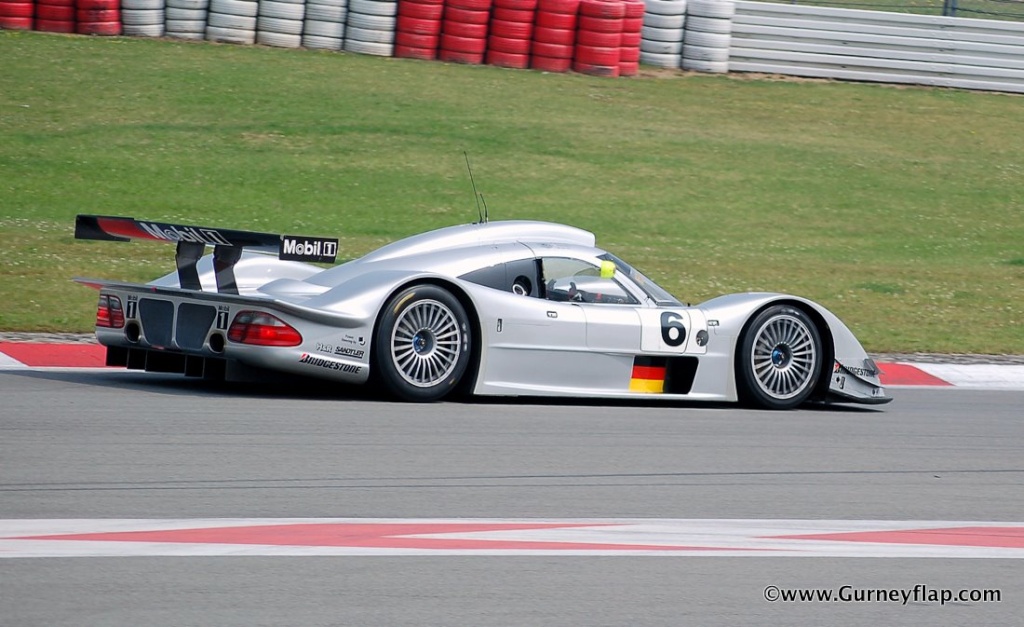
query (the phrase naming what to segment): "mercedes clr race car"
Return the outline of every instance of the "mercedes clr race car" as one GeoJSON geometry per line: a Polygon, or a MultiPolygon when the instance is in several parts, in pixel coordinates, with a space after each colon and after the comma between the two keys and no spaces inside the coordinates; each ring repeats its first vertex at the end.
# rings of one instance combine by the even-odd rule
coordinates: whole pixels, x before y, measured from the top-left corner
{"type": "Polygon", "coordinates": [[[176,270],[145,285],[83,278],[76,281],[100,289],[95,336],[107,349],[107,365],[212,378],[231,378],[235,372],[270,371],[380,387],[394,397],[410,401],[437,401],[456,391],[475,395],[642,398],[743,403],[769,409],[788,409],[809,401],[881,404],[891,400],[880,383],[879,371],[848,327],[827,309],[804,298],[776,293],[746,293],[723,296],[695,305],[685,305],[620,258],[596,246],[594,234],[571,226],[535,221],[482,222],[444,228],[396,241],[360,258],[326,268],[313,262],[334,263],[339,240],[158,223],[121,217],[79,215],[75,235],[80,239],[165,241],[176,244],[176,270]]]}

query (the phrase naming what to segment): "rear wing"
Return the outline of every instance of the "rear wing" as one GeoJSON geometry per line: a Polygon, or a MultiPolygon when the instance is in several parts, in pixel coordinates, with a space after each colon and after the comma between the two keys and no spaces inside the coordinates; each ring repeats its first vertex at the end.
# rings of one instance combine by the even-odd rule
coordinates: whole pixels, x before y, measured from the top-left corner
{"type": "Polygon", "coordinates": [[[213,247],[213,261],[218,292],[238,294],[233,270],[244,248],[275,252],[281,260],[312,262],[335,263],[339,239],[289,235],[284,235],[217,228],[190,226],[138,220],[126,217],[77,215],[74,238],[81,239],[111,241],[150,240],[177,244],[175,258],[180,285],[183,289],[202,290],[196,265],[208,246],[213,247]]]}

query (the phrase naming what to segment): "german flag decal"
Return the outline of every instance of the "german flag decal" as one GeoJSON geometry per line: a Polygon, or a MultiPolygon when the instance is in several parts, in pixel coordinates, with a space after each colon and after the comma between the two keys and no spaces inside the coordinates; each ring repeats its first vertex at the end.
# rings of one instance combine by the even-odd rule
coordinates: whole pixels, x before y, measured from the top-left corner
{"type": "Polygon", "coordinates": [[[664,385],[666,374],[666,360],[662,358],[637,356],[634,360],[629,388],[633,392],[660,394],[664,392],[664,385]]]}

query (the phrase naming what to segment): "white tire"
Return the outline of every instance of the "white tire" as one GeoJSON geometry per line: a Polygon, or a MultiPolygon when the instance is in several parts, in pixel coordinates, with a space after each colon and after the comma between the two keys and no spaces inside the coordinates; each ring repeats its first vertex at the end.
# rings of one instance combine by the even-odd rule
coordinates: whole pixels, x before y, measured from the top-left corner
{"type": "Polygon", "coordinates": [[[121,7],[122,11],[127,10],[163,10],[165,7],[165,0],[121,0],[121,7]]]}
{"type": "Polygon", "coordinates": [[[352,12],[348,17],[347,26],[352,27],[369,30],[394,31],[397,17],[389,16],[369,15],[352,12]]]}
{"type": "Polygon", "coordinates": [[[366,15],[393,16],[397,15],[397,10],[398,4],[397,0],[349,0],[349,10],[354,13],[358,13],[366,15]]]}
{"type": "Polygon", "coordinates": [[[162,37],[165,33],[165,27],[162,21],[160,24],[146,24],[142,25],[122,24],[122,33],[124,36],[145,37],[162,37]]]}
{"type": "Polygon", "coordinates": [[[643,26],[646,26],[665,29],[682,29],[685,23],[686,15],[662,15],[650,13],[645,13],[643,17],[643,26]]]}
{"type": "Polygon", "coordinates": [[[328,50],[340,50],[343,42],[341,38],[327,37],[312,35],[304,35],[302,38],[302,46],[306,48],[328,50]]]}
{"type": "Polygon", "coordinates": [[[301,47],[302,35],[296,35],[273,32],[262,31],[257,33],[256,42],[262,45],[286,48],[297,48],[301,47]]]}
{"type": "Polygon", "coordinates": [[[165,11],[165,20],[172,21],[186,20],[190,21],[199,20],[205,21],[208,12],[204,10],[189,9],[172,7],[168,7],[165,11]]]}
{"type": "Polygon", "coordinates": [[[346,40],[355,40],[369,43],[392,44],[395,38],[395,32],[382,30],[368,29],[364,29],[351,26],[351,19],[349,23],[346,27],[346,40]]]}
{"type": "Polygon", "coordinates": [[[713,48],[722,48],[729,49],[731,42],[731,34],[710,33],[695,31],[686,31],[684,35],[684,41],[686,45],[690,45],[713,48]]]}
{"type": "Polygon", "coordinates": [[[343,6],[334,6],[311,4],[306,5],[305,19],[321,21],[346,22],[348,10],[343,6]]]}
{"type": "Polygon", "coordinates": [[[309,36],[342,40],[345,35],[346,25],[341,22],[336,22],[313,20],[307,20],[304,24],[304,35],[309,36]]]}
{"type": "Polygon", "coordinates": [[[206,33],[207,40],[218,42],[241,44],[250,45],[255,43],[255,30],[249,30],[237,29],[208,26],[206,33]]]}
{"type": "Polygon", "coordinates": [[[685,15],[687,11],[687,0],[644,0],[645,8],[645,12],[654,14],[674,16],[685,15]]]}
{"type": "Polygon", "coordinates": [[[654,54],[641,51],[639,60],[641,64],[656,67],[672,69],[679,69],[681,57],[677,54],[654,54]]]}
{"type": "Polygon", "coordinates": [[[688,14],[693,16],[731,19],[735,13],[735,4],[733,0],[689,0],[688,14]]]}
{"type": "Polygon", "coordinates": [[[290,35],[301,35],[303,28],[303,21],[299,20],[291,20],[260,16],[257,21],[257,31],[290,35]]]}
{"type": "Polygon", "coordinates": [[[343,47],[345,51],[363,54],[388,57],[393,56],[393,44],[368,42],[351,39],[346,39],[343,47]]]}
{"type": "Polygon", "coordinates": [[[300,20],[304,19],[305,13],[305,5],[269,0],[261,0],[259,7],[259,16],[264,17],[294,20],[300,20]]]}
{"type": "MultiPolygon", "coordinates": [[[[163,9],[159,10],[122,10],[121,14],[121,18],[123,26],[144,26],[159,25],[162,27],[165,20],[163,9]]],[[[133,34],[125,32],[126,35],[133,34]]]]}
{"type": "Polygon", "coordinates": [[[250,31],[255,32],[257,19],[255,16],[251,17],[235,15],[216,13],[212,12],[208,14],[208,26],[213,27],[234,30],[250,31]]]}
{"type": "Polygon", "coordinates": [[[729,58],[729,48],[716,48],[684,44],[682,55],[684,59],[719,62],[727,62],[729,58]]]}
{"type": "Polygon", "coordinates": [[[165,31],[169,36],[173,33],[194,33],[203,34],[207,25],[205,20],[169,20],[165,22],[165,31]]]}
{"type": "Polygon", "coordinates": [[[305,4],[305,0],[274,0],[276,1],[284,3],[297,4],[303,5],[305,4]]]}
{"type": "Polygon", "coordinates": [[[165,32],[165,35],[172,38],[184,40],[198,41],[202,41],[206,39],[205,29],[203,32],[165,32]]]}
{"type": "Polygon", "coordinates": [[[201,10],[205,13],[209,8],[210,0],[166,0],[166,7],[170,8],[192,10],[201,10]]]}
{"type": "Polygon", "coordinates": [[[689,70],[712,73],[728,73],[728,61],[710,61],[687,58],[683,57],[681,67],[685,70],[689,70]]]}
{"type": "Polygon", "coordinates": [[[683,47],[683,41],[673,42],[654,41],[641,39],[640,48],[641,52],[645,52],[655,54],[668,54],[678,56],[680,55],[683,47]]]}
{"type": "Polygon", "coordinates": [[[210,0],[209,12],[216,13],[249,17],[254,17],[258,15],[259,2],[255,0],[210,0]]]}
{"type": "Polygon", "coordinates": [[[684,37],[684,30],[680,28],[674,29],[665,29],[653,27],[643,26],[641,30],[641,40],[645,39],[653,41],[664,41],[671,42],[682,41],[684,37]]]}
{"type": "Polygon", "coordinates": [[[727,34],[731,33],[732,20],[727,19],[692,16],[692,15],[687,17],[685,29],[692,31],[696,31],[712,33],[727,34]]]}
{"type": "Polygon", "coordinates": [[[348,8],[348,0],[307,0],[307,11],[310,6],[326,7],[348,8]]]}

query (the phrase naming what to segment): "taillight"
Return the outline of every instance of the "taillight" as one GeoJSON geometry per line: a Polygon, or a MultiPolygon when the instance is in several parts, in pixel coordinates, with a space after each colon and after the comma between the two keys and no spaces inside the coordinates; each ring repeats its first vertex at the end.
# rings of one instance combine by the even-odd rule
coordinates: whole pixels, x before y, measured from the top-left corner
{"type": "Polygon", "coordinates": [[[96,327],[117,328],[122,328],[125,324],[124,314],[121,302],[119,297],[101,294],[97,305],[96,322],[96,327]]]}
{"type": "Polygon", "coordinates": [[[267,346],[296,346],[302,342],[302,338],[297,330],[273,315],[266,313],[254,311],[242,311],[236,315],[228,331],[228,339],[233,342],[245,344],[267,346]]]}

